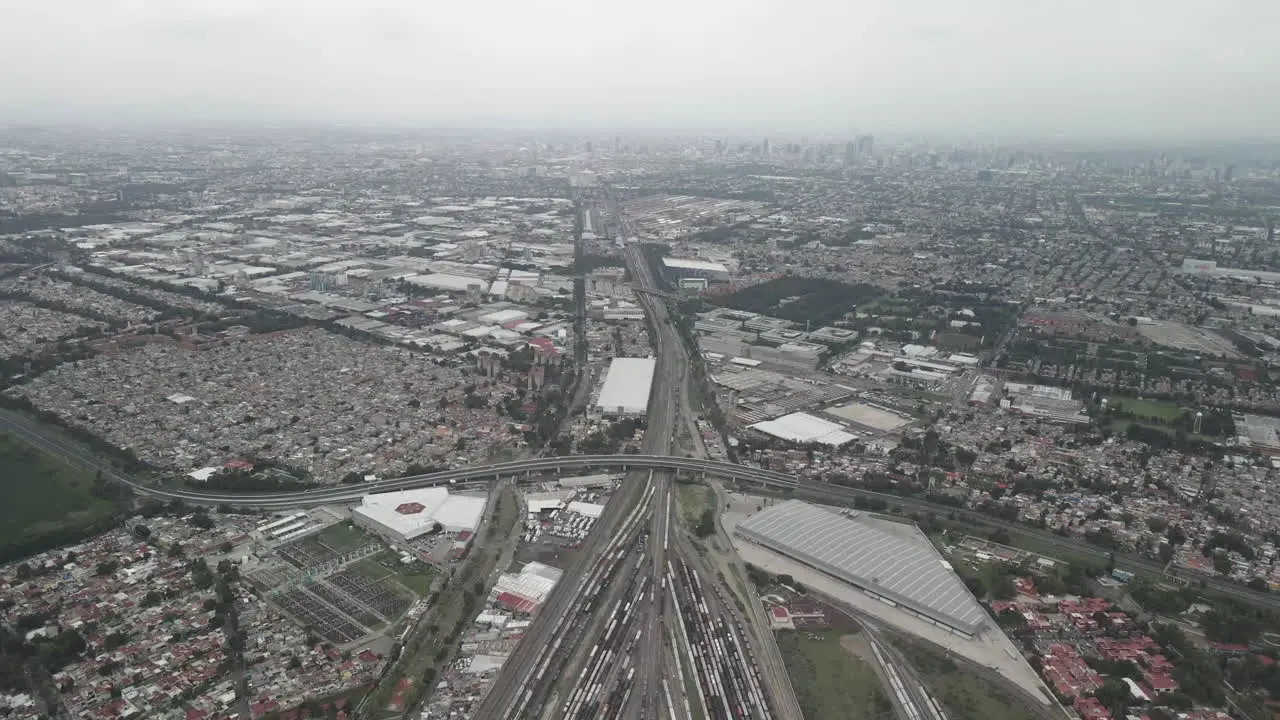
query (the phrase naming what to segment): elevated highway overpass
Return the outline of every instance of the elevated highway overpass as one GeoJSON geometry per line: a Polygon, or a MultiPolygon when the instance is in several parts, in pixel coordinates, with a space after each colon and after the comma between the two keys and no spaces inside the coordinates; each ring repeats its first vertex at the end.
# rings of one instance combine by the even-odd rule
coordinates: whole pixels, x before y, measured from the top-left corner
{"type": "MultiPolygon", "coordinates": [[[[415,488],[465,483],[509,477],[533,476],[547,472],[598,470],[659,470],[678,471],[752,483],[771,490],[799,490],[820,500],[847,501],[856,496],[879,499],[910,511],[954,515],[958,519],[1036,538],[1043,543],[1105,562],[1108,552],[1086,542],[969,510],[933,503],[925,500],[829,484],[820,481],[723,461],[672,456],[618,454],[537,458],[471,467],[403,478],[382,480],[359,485],[318,488],[286,493],[225,493],[182,490],[142,484],[121,478],[142,495],[203,505],[225,505],[266,510],[282,510],[357,501],[366,494],[415,488]]],[[[1203,581],[1215,590],[1243,601],[1280,609],[1280,596],[1257,591],[1201,573],[1179,568],[1166,568],[1157,561],[1130,554],[1116,553],[1116,567],[1146,574],[1167,574],[1193,581],[1203,581]]]]}
{"type": "MultiPolygon", "coordinates": [[[[1105,562],[1108,552],[1088,543],[1017,523],[1005,521],[974,511],[933,503],[920,499],[834,485],[815,480],[722,461],[657,455],[588,455],[529,459],[355,485],[327,487],[284,493],[219,493],[176,489],[136,482],[86,452],[11,411],[0,411],[0,426],[39,447],[82,466],[102,471],[103,475],[128,486],[141,495],[199,505],[223,505],[274,511],[356,501],[368,493],[478,481],[554,471],[662,469],[701,473],[726,479],[749,481],[771,489],[799,489],[822,500],[847,501],[856,496],[878,498],[911,511],[954,515],[959,519],[1038,539],[1045,544],[1105,562]]],[[[1280,609],[1280,594],[1260,592],[1207,574],[1174,567],[1166,568],[1157,561],[1130,554],[1116,553],[1116,567],[1145,574],[1165,574],[1204,584],[1216,591],[1251,604],[1280,609]]]]}

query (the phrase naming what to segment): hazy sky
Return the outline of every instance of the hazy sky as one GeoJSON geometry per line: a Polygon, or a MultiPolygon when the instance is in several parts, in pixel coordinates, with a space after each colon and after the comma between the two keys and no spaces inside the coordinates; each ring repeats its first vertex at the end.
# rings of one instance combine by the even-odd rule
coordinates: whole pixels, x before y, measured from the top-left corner
{"type": "Polygon", "coordinates": [[[1268,0],[632,0],[91,0],[0,0],[0,46],[6,51],[0,76],[0,122],[337,122],[414,124],[426,126],[723,128],[812,131],[1056,133],[1075,135],[1280,136],[1280,1],[1268,0]]]}

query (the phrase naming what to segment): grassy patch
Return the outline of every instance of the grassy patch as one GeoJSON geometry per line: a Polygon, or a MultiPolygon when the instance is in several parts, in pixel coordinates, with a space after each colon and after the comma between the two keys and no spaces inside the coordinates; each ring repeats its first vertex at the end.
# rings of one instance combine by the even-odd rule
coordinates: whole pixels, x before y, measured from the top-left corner
{"type": "Polygon", "coordinates": [[[325,528],[313,537],[320,542],[339,552],[344,552],[359,549],[371,543],[373,539],[358,528],[348,522],[339,522],[325,528]]]}
{"type": "Polygon", "coordinates": [[[714,492],[711,487],[703,484],[681,482],[676,484],[677,494],[681,517],[688,528],[697,531],[703,512],[708,508],[714,508],[715,502],[714,492]]]}
{"type": "Polygon", "coordinates": [[[831,632],[818,634],[793,631],[778,633],[777,641],[805,717],[827,720],[893,720],[893,710],[891,702],[883,690],[879,679],[872,667],[846,650],[840,643],[841,632],[831,632]]]}
{"type": "Polygon", "coordinates": [[[356,561],[351,567],[362,575],[376,581],[393,580],[423,598],[428,597],[435,573],[423,563],[416,561],[407,565],[401,562],[399,555],[390,550],[356,561]]]}
{"type": "Polygon", "coordinates": [[[951,720],[1034,720],[1038,717],[1018,700],[1007,695],[987,681],[971,673],[962,671],[952,660],[932,650],[916,645],[902,644],[902,649],[929,691],[942,706],[951,720]]]}
{"type": "Polygon", "coordinates": [[[1133,413],[1137,418],[1156,418],[1160,421],[1169,424],[1175,423],[1184,413],[1184,409],[1176,404],[1170,402],[1124,397],[1110,397],[1109,404],[1113,407],[1133,413]]]}
{"type": "Polygon", "coordinates": [[[87,533],[98,532],[112,519],[118,509],[113,503],[94,494],[95,474],[70,465],[55,457],[44,453],[9,435],[0,433],[0,488],[4,493],[4,501],[0,508],[0,561],[19,558],[63,543],[79,540],[87,533]]]}

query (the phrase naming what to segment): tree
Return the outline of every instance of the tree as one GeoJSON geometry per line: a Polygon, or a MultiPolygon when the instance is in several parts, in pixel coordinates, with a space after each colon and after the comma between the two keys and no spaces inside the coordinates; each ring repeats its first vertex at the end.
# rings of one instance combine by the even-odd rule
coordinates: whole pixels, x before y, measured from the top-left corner
{"type": "Polygon", "coordinates": [[[177,542],[173,542],[170,546],[167,552],[169,557],[178,557],[182,555],[184,551],[182,545],[177,542]]]}
{"type": "Polygon", "coordinates": [[[1105,706],[1110,709],[1116,714],[1124,714],[1115,712],[1127,707],[1131,694],[1127,685],[1121,679],[1110,677],[1104,681],[1104,685],[1095,691],[1095,697],[1105,706]]]}
{"type": "Polygon", "coordinates": [[[24,562],[17,567],[16,572],[16,578],[21,581],[29,580],[33,575],[32,567],[27,563],[24,562]]]}
{"type": "Polygon", "coordinates": [[[1253,577],[1248,581],[1247,586],[1255,590],[1266,592],[1269,591],[1269,586],[1266,580],[1261,577],[1253,577]]]}
{"type": "Polygon", "coordinates": [[[138,524],[133,528],[133,533],[138,539],[145,540],[149,538],[151,534],[151,532],[147,526],[143,524],[138,524]]]}
{"type": "Polygon", "coordinates": [[[1224,553],[1220,552],[1213,555],[1213,565],[1216,572],[1225,575],[1229,574],[1233,568],[1233,564],[1229,557],[1224,553]]]}
{"type": "Polygon", "coordinates": [[[715,534],[715,523],[714,510],[710,508],[704,509],[694,530],[696,535],[701,538],[705,538],[715,534]]]}

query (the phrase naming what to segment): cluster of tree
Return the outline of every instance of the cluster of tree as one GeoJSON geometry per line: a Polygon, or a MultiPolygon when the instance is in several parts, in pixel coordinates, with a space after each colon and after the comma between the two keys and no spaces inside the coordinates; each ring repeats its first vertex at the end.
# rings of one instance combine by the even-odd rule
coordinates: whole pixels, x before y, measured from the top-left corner
{"type": "Polygon", "coordinates": [[[25,397],[6,394],[0,394],[0,407],[17,410],[34,416],[40,422],[55,426],[64,433],[85,446],[97,456],[107,458],[127,471],[136,472],[148,471],[152,469],[148,464],[140,460],[132,450],[120,448],[85,429],[67,422],[55,413],[39,409],[25,397]]]}
{"type": "Polygon", "coordinates": [[[1191,588],[1171,589],[1163,587],[1158,584],[1142,578],[1138,578],[1128,584],[1127,589],[1130,596],[1149,613],[1164,615],[1175,615],[1186,611],[1197,598],[1197,591],[1191,588]]]}
{"type": "MultiPolygon", "coordinates": [[[[9,237],[0,242],[0,263],[10,263],[22,265],[30,265],[41,264],[53,259],[55,253],[68,247],[63,243],[53,241],[33,235],[27,236],[9,237]]],[[[0,217],[13,217],[17,214],[0,210],[0,217]]]]}
{"type": "Polygon", "coordinates": [[[1272,663],[1265,663],[1256,653],[1249,653],[1242,657],[1229,660],[1226,664],[1225,674],[1232,687],[1241,692],[1261,691],[1266,693],[1273,702],[1280,699],[1280,662],[1275,662],[1276,658],[1271,656],[1272,663]]]}
{"type": "MultiPolygon", "coordinates": [[[[127,322],[117,317],[79,306],[74,306],[56,299],[37,297],[9,290],[0,290],[0,300],[18,300],[34,306],[103,323],[112,331],[119,330],[127,326],[127,322]]],[[[90,326],[81,326],[76,329],[75,333],[77,337],[92,339],[106,336],[106,331],[90,326]]]]}
{"type": "Polygon", "coordinates": [[[254,471],[248,471],[241,469],[225,469],[214,474],[201,485],[210,489],[237,492],[263,492],[303,490],[317,487],[317,483],[298,479],[286,473],[277,472],[267,473],[256,467],[254,471]]]}
{"type": "Polygon", "coordinates": [[[1203,650],[1178,627],[1169,623],[1159,623],[1153,627],[1152,637],[1163,647],[1173,652],[1178,659],[1173,672],[1174,679],[1179,683],[1180,691],[1194,701],[1219,707],[1225,700],[1223,689],[1223,674],[1219,665],[1213,657],[1203,650]]]}
{"type": "Polygon", "coordinates": [[[716,304],[736,309],[768,315],[798,322],[809,322],[814,326],[827,325],[854,311],[857,306],[884,295],[883,289],[869,284],[852,285],[834,280],[785,275],[718,298],[716,304]]]}
{"type": "Polygon", "coordinates": [[[402,477],[411,477],[445,471],[449,469],[447,466],[434,463],[428,463],[424,464],[415,462],[410,464],[406,469],[402,477]]]}
{"type": "Polygon", "coordinates": [[[962,580],[976,598],[988,598],[992,600],[1011,600],[1016,596],[1016,590],[1013,582],[1014,576],[1014,569],[1002,563],[991,562],[985,565],[975,572],[963,572],[961,576],[962,580]]]}
{"type": "Polygon", "coordinates": [[[1255,550],[1245,538],[1238,534],[1234,533],[1214,532],[1202,547],[1202,554],[1206,557],[1212,555],[1219,549],[1237,552],[1247,560],[1252,561],[1256,555],[1255,550]]]}
{"type": "Polygon", "coordinates": [[[113,203],[110,208],[86,209],[76,214],[56,213],[33,213],[8,216],[0,215],[0,235],[19,234],[49,229],[82,227],[89,225],[108,224],[121,222],[126,219],[113,203]]]}
{"type": "Polygon", "coordinates": [[[2,389],[28,381],[55,367],[93,357],[94,352],[83,340],[98,336],[99,332],[95,329],[85,327],[78,331],[79,338],[61,341],[41,348],[31,354],[10,356],[0,359],[0,389],[2,389]]]}
{"type": "Polygon", "coordinates": [[[715,513],[714,508],[708,507],[703,510],[694,529],[695,534],[701,538],[706,538],[715,534],[715,513]]]}
{"type": "Polygon", "coordinates": [[[1214,450],[1214,444],[1190,437],[1186,430],[1178,427],[1173,434],[1159,428],[1131,422],[1125,430],[1125,438],[1134,442],[1142,442],[1158,450],[1172,450],[1189,454],[1206,454],[1214,450]]]}
{"type": "Polygon", "coordinates": [[[1207,637],[1212,640],[1227,643],[1244,644],[1257,640],[1263,632],[1280,627],[1280,613],[1240,603],[1227,599],[1213,601],[1211,609],[1201,619],[1201,625],[1207,637]]]}

